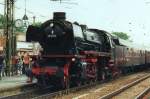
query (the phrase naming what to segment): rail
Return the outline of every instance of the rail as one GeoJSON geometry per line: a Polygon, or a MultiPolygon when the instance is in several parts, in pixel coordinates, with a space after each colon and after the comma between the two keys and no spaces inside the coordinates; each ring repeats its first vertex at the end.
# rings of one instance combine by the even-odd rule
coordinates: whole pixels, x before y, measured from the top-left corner
{"type": "Polygon", "coordinates": [[[1,97],[0,99],[49,99],[59,96],[61,96],[71,93],[78,91],[84,88],[87,88],[97,85],[97,81],[96,83],[93,83],[85,85],[80,87],[76,87],[64,90],[59,91],[57,90],[58,91],[53,91],[51,87],[46,88],[42,89],[35,89],[34,91],[34,89],[27,92],[23,92],[18,94],[5,97],[1,97]]]}
{"type": "Polygon", "coordinates": [[[119,89],[108,94],[98,98],[99,99],[109,99],[117,95],[131,87],[137,84],[150,77],[150,75],[149,75],[142,77],[142,78],[128,84],[124,86],[119,89]]]}
{"type": "MultiPolygon", "coordinates": [[[[95,82],[88,84],[78,87],[70,88],[71,89],[62,90],[58,91],[58,90],[53,91],[52,88],[48,88],[42,89],[31,90],[27,92],[25,92],[18,94],[10,96],[5,97],[1,97],[0,99],[52,99],[56,97],[61,97],[61,96],[76,92],[77,91],[79,91],[83,89],[90,88],[97,85],[98,84],[102,84],[100,83],[108,82],[106,81],[102,82],[95,82]]],[[[150,77],[150,75],[147,75],[133,82],[122,87],[118,90],[106,95],[99,98],[100,99],[107,99],[112,98],[112,97],[117,95],[118,94],[131,87],[146,79],[150,77]]]]}
{"type": "Polygon", "coordinates": [[[147,88],[136,97],[135,99],[141,99],[147,94],[150,92],[150,87],[147,88]]]}
{"type": "Polygon", "coordinates": [[[93,83],[91,84],[89,86],[89,84],[79,87],[72,88],[60,91],[52,93],[47,94],[33,98],[34,99],[52,99],[56,97],[58,97],[71,93],[81,90],[87,88],[92,87],[97,85],[97,83],[93,83]]]}

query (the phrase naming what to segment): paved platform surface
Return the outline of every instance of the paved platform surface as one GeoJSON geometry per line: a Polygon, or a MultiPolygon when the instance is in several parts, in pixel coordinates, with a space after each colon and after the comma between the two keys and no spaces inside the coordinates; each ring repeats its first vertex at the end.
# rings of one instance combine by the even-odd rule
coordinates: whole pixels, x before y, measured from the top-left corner
{"type": "Polygon", "coordinates": [[[0,80],[0,90],[8,89],[21,86],[30,84],[28,83],[26,83],[27,77],[24,75],[19,76],[7,77],[2,77],[2,80],[0,80]]]}

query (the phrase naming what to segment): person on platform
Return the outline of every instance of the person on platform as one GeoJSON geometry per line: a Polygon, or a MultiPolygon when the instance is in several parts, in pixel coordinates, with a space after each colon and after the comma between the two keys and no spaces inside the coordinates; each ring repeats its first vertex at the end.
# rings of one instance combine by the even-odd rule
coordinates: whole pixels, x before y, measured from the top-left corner
{"type": "Polygon", "coordinates": [[[26,69],[26,76],[28,77],[27,82],[27,83],[31,83],[33,79],[32,68],[31,70],[32,66],[37,66],[36,62],[37,58],[36,57],[32,57],[31,66],[31,68],[26,69]]]}
{"type": "Polygon", "coordinates": [[[41,53],[39,52],[37,56],[32,57],[31,66],[31,68],[26,69],[26,76],[28,77],[27,82],[27,83],[31,83],[33,79],[32,68],[32,67],[37,66],[39,66],[38,60],[41,58],[41,53]]]}
{"type": "Polygon", "coordinates": [[[23,59],[23,69],[22,67],[23,71],[23,74],[25,74],[26,69],[29,69],[30,59],[30,57],[28,53],[25,53],[23,59]]]}
{"type": "Polygon", "coordinates": [[[18,59],[17,64],[18,69],[18,73],[21,74],[22,74],[22,71],[23,63],[22,57],[19,51],[17,55],[18,59]]]}
{"type": "Polygon", "coordinates": [[[0,81],[2,78],[2,70],[4,65],[3,64],[4,57],[2,56],[0,56],[0,81]]]}
{"type": "Polygon", "coordinates": [[[17,63],[19,74],[22,74],[23,62],[21,58],[18,58],[18,63],[17,63]]]}
{"type": "Polygon", "coordinates": [[[11,61],[12,65],[12,69],[11,67],[12,71],[12,76],[15,75],[17,75],[18,72],[17,69],[18,71],[17,67],[17,63],[18,59],[17,61],[17,56],[12,56],[12,63],[11,61]]]}

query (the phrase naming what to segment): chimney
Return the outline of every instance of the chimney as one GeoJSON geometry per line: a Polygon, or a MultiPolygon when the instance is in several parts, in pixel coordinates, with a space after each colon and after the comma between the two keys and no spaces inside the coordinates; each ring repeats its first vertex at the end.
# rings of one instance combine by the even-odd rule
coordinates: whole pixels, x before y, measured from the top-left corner
{"type": "Polygon", "coordinates": [[[54,12],[53,15],[53,19],[56,20],[60,20],[65,21],[66,19],[66,13],[64,12],[54,12]]]}

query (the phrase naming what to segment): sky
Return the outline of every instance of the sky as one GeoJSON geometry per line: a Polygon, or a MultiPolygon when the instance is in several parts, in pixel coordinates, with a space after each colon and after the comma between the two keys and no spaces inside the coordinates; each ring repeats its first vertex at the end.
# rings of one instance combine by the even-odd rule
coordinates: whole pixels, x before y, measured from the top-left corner
{"type": "MultiPolygon", "coordinates": [[[[43,22],[53,17],[53,12],[59,11],[63,11],[66,12],[67,16],[67,20],[72,21],[72,22],[76,21],[82,24],[87,24],[89,28],[96,28],[108,31],[109,32],[114,32],[112,31],[119,32],[124,32],[128,34],[131,38],[130,39],[134,42],[139,44],[143,44],[149,46],[150,44],[150,0],[65,0],[63,1],[68,3],[65,3],[55,2],[48,0],[26,0],[27,15],[31,23],[33,19],[33,16],[36,16],[36,21],[40,21],[43,22]],[[72,4],[67,4],[69,3],[74,3],[72,4]]],[[[25,12],[24,10],[25,6],[25,0],[15,0],[15,6],[17,7],[15,10],[15,18],[20,20],[23,16],[25,12]],[[20,8],[22,9],[17,9],[20,8]]],[[[3,13],[4,7],[3,5],[0,5],[0,13],[3,13]]],[[[0,0],[0,2],[4,2],[4,0],[0,0]]]]}

